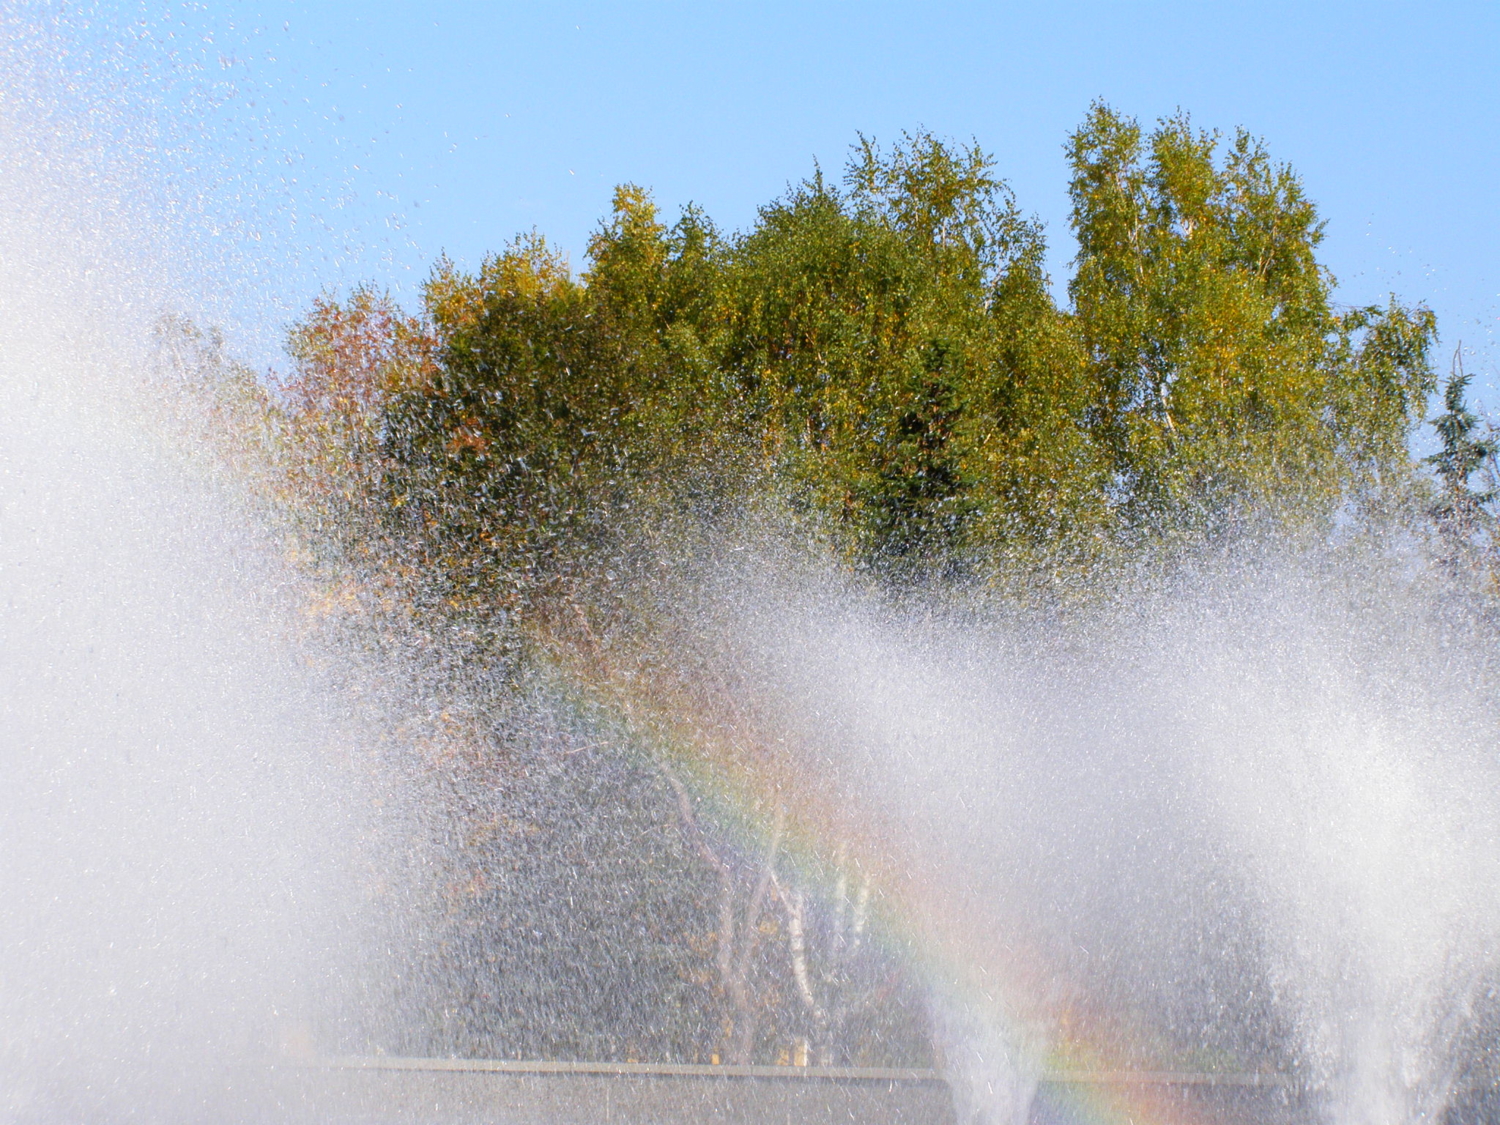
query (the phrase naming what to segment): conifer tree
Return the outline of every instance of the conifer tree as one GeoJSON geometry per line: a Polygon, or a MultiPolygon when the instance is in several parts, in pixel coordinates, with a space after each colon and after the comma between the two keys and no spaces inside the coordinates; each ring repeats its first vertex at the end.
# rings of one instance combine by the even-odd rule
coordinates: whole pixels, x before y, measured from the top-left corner
{"type": "Polygon", "coordinates": [[[1480,437],[1477,432],[1482,421],[1466,404],[1466,390],[1473,376],[1463,372],[1461,356],[1456,352],[1450,375],[1443,387],[1444,413],[1435,418],[1432,423],[1442,443],[1440,450],[1424,459],[1437,473],[1441,488],[1440,498],[1432,507],[1432,514],[1445,534],[1458,541],[1468,541],[1476,532],[1487,530],[1494,519],[1487,506],[1496,498],[1494,491],[1474,489],[1470,483],[1473,474],[1494,461],[1499,444],[1492,435],[1480,437]]]}

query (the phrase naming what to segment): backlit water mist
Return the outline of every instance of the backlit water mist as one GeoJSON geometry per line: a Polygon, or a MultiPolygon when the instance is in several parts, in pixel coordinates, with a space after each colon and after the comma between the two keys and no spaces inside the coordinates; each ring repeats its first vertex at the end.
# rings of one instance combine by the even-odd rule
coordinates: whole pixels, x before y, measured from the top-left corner
{"type": "Polygon", "coordinates": [[[357,789],[343,783],[351,741],[287,647],[264,545],[223,517],[226,498],[164,455],[107,382],[129,358],[115,351],[86,402],[57,392],[58,369],[75,376],[100,361],[66,345],[36,351],[11,341],[5,351],[4,507],[0,535],[5,591],[3,626],[3,811],[0,815],[0,954],[4,983],[0,993],[0,1110],[13,1120],[198,1119],[233,1086],[232,1068],[296,1046],[308,1033],[309,1005],[347,956],[339,923],[352,898],[348,846],[361,805],[357,789]]]}
{"type": "MultiPolygon", "coordinates": [[[[1500,783],[1494,654],[1481,609],[1452,603],[1416,549],[1261,545],[1080,600],[1092,608],[1031,613],[954,599],[894,608],[830,565],[772,562],[771,535],[748,537],[681,584],[654,666],[737,693],[727,734],[781,748],[745,767],[677,751],[670,767],[745,821],[774,809],[794,862],[839,862],[876,888],[872,929],[922,986],[927,1025],[961,1120],[1022,1125],[1047,1070],[1265,1072],[1300,1090],[1306,1115],[1333,1125],[1392,1125],[1433,1119],[1490,1073],[1500,952],[1500,783]]],[[[435,794],[387,766],[404,708],[440,712],[444,701],[386,689],[415,671],[332,651],[308,619],[296,561],[179,411],[149,409],[152,329],[163,309],[206,304],[205,277],[228,294],[242,279],[202,224],[179,222],[160,158],[86,90],[48,107],[32,65],[15,53],[0,117],[0,1050],[0,1120],[21,1122],[282,1120],[306,1113],[294,1089],[265,1079],[327,1054],[422,1049],[453,1014],[424,1011],[419,987],[389,1001],[438,902],[425,835],[394,814],[435,794]]],[[[708,728],[685,694],[653,690],[592,656],[558,672],[598,710],[708,728]]],[[[1173,1112],[1130,1099],[1071,1107],[1077,1121],[1169,1121],[1173,1112]]],[[[542,743],[562,724],[566,691],[509,715],[542,743]]],[[[493,824],[547,819],[538,808],[498,807],[493,824]]],[[[602,970],[589,993],[629,992],[631,979],[602,970]]]]}
{"type": "Polygon", "coordinates": [[[140,90],[97,73],[69,77],[63,41],[10,16],[4,20],[6,85],[0,95],[0,1119],[11,1121],[223,1120],[270,1111],[276,1099],[258,1066],[307,1051],[339,1010],[334,1001],[375,931],[357,924],[372,881],[367,853],[371,742],[300,643],[295,584],[275,538],[249,520],[244,490],[216,473],[149,383],[155,318],[189,296],[194,269],[235,252],[193,245],[192,204],[160,206],[187,185],[152,178],[171,158],[171,126],[152,121],[140,90]]]}
{"type": "Polygon", "coordinates": [[[915,873],[896,899],[936,988],[937,1025],[973,1042],[947,1044],[949,1058],[972,1067],[970,1103],[992,1120],[1014,1120],[1047,1059],[1144,1068],[1236,1065],[1297,1075],[1327,1120],[1369,1123],[1432,1119],[1493,1047],[1484,1021],[1500,950],[1500,788],[1492,656],[1452,608],[1425,598],[1405,568],[1364,548],[1263,552],[1247,546],[1239,563],[1216,562],[1075,620],[997,622],[986,613],[895,614],[834,593],[837,581],[741,583],[725,597],[728,642],[779,702],[785,722],[822,759],[811,765],[877,830],[871,863],[915,873]]]}

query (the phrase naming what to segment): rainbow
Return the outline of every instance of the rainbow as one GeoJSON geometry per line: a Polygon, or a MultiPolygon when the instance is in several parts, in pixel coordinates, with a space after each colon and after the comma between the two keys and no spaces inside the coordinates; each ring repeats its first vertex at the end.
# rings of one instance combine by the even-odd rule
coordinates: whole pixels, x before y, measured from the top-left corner
{"type": "Polygon", "coordinates": [[[908,958],[915,952],[921,977],[936,999],[979,1020],[1008,1044],[1036,1044],[1023,1063],[1033,1082],[1047,1075],[1034,1110],[1049,1125],[1188,1125],[1235,1120],[1218,1104],[1210,1115],[1187,1091],[1222,1081],[1238,1085],[1285,1085],[1280,1076],[1239,1074],[1233,1060],[1207,1074],[1154,1046],[1129,1013],[1101,1011],[1079,1002],[1050,1002],[1064,973],[1048,961],[1041,943],[1024,933],[995,934],[965,902],[946,857],[922,853],[906,835],[886,829],[872,810],[805,767],[808,748],[775,724],[751,687],[700,667],[687,674],[654,660],[605,651],[585,624],[584,631],[547,629],[535,633],[557,697],[615,740],[665,767],[748,855],[764,849],[776,821],[780,844],[777,862],[798,875],[825,871],[832,855],[865,875],[881,890],[873,932],[908,958]]]}

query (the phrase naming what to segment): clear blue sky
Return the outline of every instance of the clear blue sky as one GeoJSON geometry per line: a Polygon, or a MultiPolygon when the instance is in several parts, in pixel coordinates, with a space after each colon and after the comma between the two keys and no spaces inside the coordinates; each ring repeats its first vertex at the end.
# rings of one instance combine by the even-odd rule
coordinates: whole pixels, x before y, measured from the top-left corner
{"type": "Polygon", "coordinates": [[[294,154],[299,191],[336,192],[341,205],[325,214],[354,252],[307,256],[296,293],[369,276],[408,297],[440,249],[469,265],[520,231],[537,227],[581,266],[589,232],[607,208],[613,184],[631,180],[652,188],[667,213],[693,200],[728,230],[749,225],[758,207],[815,166],[838,171],[859,131],[885,140],[917,125],[988,149],[1024,208],[1039,215],[1050,230],[1054,284],[1063,285],[1069,261],[1064,140],[1096,97],[1147,122],[1184,108],[1204,128],[1246,127],[1299,171],[1328,224],[1325,253],[1348,303],[1380,302],[1390,291],[1437,309],[1448,348],[1460,338],[1473,352],[1490,405],[1500,406],[1500,65],[1500,3],[1090,3],[762,4],[234,3],[208,2],[200,13],[166,20],[217,30],[214,48],[238,63],[238,95],[294,154]]]}

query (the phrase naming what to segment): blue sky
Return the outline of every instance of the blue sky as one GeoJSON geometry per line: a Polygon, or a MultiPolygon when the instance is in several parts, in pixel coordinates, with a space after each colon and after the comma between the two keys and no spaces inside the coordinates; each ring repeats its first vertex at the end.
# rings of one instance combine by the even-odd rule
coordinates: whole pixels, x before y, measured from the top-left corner
{"type": "Polygon", "coordinates": [[[159,21],[207,35],[236,81],[236,110],[294,155],[298,191],[319,197],[331,231],[287,291],[298,295],[368,277],[409,298],[439,250],[470,265],[520,231],[538,228],[581,266],[588,236],[622,180],[648,185],[668,213],[693,200],[728,230],[752,223],[756,208],[815,167],[837,172],[860,131],[883,140],[918,126],[983,145],[1026,209],[1042,217],[1050,233],[1054,281],[1061,289],[1073,249],[1067,230],[1065,138],[1097,97],[1146,122],[1185,109],[1201,127],[1250,130],[1299,171],[1328,224],[1324,255],[1347,303],[1381,302],[1390,291],[1438,310],[1447,348],[1462,339],[1494,405],[1500,346],[1500,3],[1209,3],[641,4],[321,3],[210,3],[159,21]]]}

